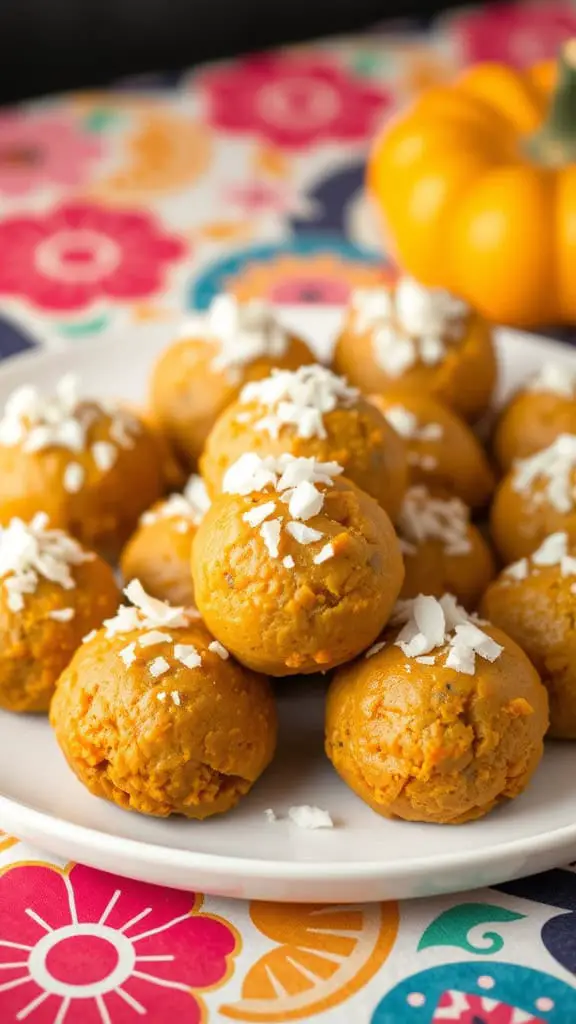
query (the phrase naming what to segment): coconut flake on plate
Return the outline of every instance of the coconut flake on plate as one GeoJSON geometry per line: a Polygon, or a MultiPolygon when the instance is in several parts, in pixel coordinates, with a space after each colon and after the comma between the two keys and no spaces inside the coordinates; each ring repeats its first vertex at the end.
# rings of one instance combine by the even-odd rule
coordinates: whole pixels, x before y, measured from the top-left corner
{"type": "Polygon", "coordinates": [[[334,825],[332,818],[328,811],[318,807],[309,805],[296,805],[289,808],[288,813],[289,819],[298,827],[304,829],[332,828],[334,825]]]}

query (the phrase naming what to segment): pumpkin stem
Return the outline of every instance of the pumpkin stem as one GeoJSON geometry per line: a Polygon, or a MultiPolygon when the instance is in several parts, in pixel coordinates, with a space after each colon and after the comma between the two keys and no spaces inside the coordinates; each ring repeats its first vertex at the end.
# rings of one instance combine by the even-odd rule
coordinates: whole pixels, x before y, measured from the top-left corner
{"type": "Polygon", "coordinates": [[[576,162],[576,38],[571,38],[563,46],[559,54],[557,83],[546,120],[538,132],[526,140],[526,148],[529,155],[539,164],[554,167],[576,162]]]}

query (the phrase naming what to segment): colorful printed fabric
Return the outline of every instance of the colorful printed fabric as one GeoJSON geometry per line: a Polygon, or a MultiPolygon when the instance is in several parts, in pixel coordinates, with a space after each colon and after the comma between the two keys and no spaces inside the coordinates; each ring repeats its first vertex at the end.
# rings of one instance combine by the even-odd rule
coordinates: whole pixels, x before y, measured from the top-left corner
{"type": "MultiPolygon", "coordinates": [[[[522,64],[553,55],[562,39],[576,30],[576,3],[541,0],[527,4],[499,3],[444,15],[428,36],[383,30],[228,62],[177,76],[149,76],[106,92],[76,94],[25,105],[0,115],[0,357],[7,357],[36,347],[80,344],[83,337],[107,337],[120,329],[136,334],[160,323],[168,341],[186,309],[204,308],[223,287],[243,298],[260,296],[281,305],[346,305],[352,288],[369,285],[390,273],[377,221],[362,192],[366,146],[377,125],[426,85],[448,79],[466,60],[493,59],[522,64]]],[[[147,885],[72,864],[59,863],[0,831],[0,1022],[39,1024],[197,1024],[298,1021],[322,1024],[565,1024],[576,1021],[576,874],[570,867],[489,890],[416,902],[329,907],[236,902],[147,885]]]]}

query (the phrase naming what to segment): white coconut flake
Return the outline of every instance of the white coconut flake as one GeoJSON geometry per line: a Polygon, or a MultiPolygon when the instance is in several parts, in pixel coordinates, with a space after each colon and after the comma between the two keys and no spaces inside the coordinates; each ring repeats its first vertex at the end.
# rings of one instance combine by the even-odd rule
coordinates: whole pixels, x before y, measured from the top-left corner
{"type": "Polygon", "coordinates": [[[218,640],[212,640],[208,646],[208,650],[216,654],[222,660],[228,660],[229,656],[230,656],[228,651],[218,640]]]}
{"type": "Polygon", "coordinates": [[[188,644],[174,644],[174,658],[188,669],[193,669],[199,667],[202,663],[202,658],[198,650],[194,645],[188,644]]]}
{"type": "Polygon", "coordinates": [[[211,362],[213,371],[225,373],[231,383],[237,384],[241,381],[242,369],[260,359],[278,359],[284,356],[289,347],[289,335],[278,320],[272,306],[257,298],[241,304],[233,295],[221,294],[214,299],[206,314],[193,318],[184,324],[180,333],[181,337],[196,337],[216,346],[216,353],[211,362]]]}
{"type": "Polygon", "coordinates": [[[260,527],[260,533],[270,557],[274,558],[278,558],[280,537],[282,522],[281,518],[264,522],[260,527]]]}
{"type": "Polygon", "coordinates": [[[276,504],[273,500],[248,510],[242,517],[243,521],[247,522],[252,527],[257,527],[276,511],[276,504]]]}
{"type": "Polygon", "coordinates": [[[247,384],[241,393],[240,401],[245,404],[255,403],[266,410],[266,414],[255,425],[256,429],[267,432],[275,440],[284,426],[294,427],[297,435],[308,439],[313,437],[326,438],[327,434],[323,416],[338,408],[348,408],[358,400],[359,391],[349,386],[346,380],[320,365],[302,366],[295,371],[273,370],[271,375],[265,379],[247,384]]]}
{"type": "Polygon", "coordinates": [[[180,694],[177,690],[173,690],[172,692],[171,690],[171,697],[173,704],[177,706],[181,706],[181,698],[180,694]]]}
{"type": "Polygon", "coordinates": [[[272,808],[266,808],[263,813],[269,823],[275,823],[278,819],[276,814],[272,808]]]}
{"type": "Polygon", "coordinates": [[[90,642],[98,635],[98,630],[94,629],[87,634],[82,638],[82,643],[85,644],[90,642]]]}
{"type": "Polygon", "coordinates": [[[295,567],[295,563],[294,558],[290,555],[286,555],[282,560],[283,566],[287,569],[292,569],[295,567]]]}
{"type": "Polygon", "coordinates": [[[150,525],[162,519],[178,519],[182,521],[176,527],[179,532],[187,532],[191,525],[199,525],[210,505],[210,501],[205,484],[201,477],[195,474],[190,477],[182,495],[174,493],[154,508],[147,511],[141,516],[140,521],[142,525],[150,525]]]}
{"type": "Polygon", "coordinates": [[[533,486],[541,484],[543,488],[541,492],[550,505],[557,511],[563,514],[571,511],[575,505],[575,490],[573,479],[576,468],[576,435],[562,434],[547,448],[525,459],[517,461],[514,466],[512,480],[512,490],[521,493],[529,493],[533,486]]]}
{"type": "Polygon", "coordinates": [[[404,623],[395,641],[395,645],[401,648],[404,654],[424,665],[436,663],[439,656],[445,654],[444,666],[465,674],[474,674],[477,656],[490,662],[495,661],[503,651],[502,647],[480,628],[480,620],[469,615],[456,601],[453,595],[445,594],[439,601],[433,597],[420,595],[413,600],[398,602],[392,618],[395,623],[404,623]]]}
{"type": "Polygon", "coordinates": [[[428,338],[436,338],[462,331],[464,319],[469,315],[469,306],[463,301],[445,290],[436,288],[427,288],[409,276],[402,276],[397,283],[394,296],[396,315],[401,326],[407,333],[428,338]]]}
{"type": "Polygon", "coordinates": [[[461,556],[471,553],[471,544],[469,533],[469,512],[465,505],[457,498],[446,499],[435,497],[422,485],[415,485],[406,492],[398,521],[398,528],[401,539],[413,546],[418,546],[430,540],[440,541],[446,554],[450,556],[461,556]]]}
{"type": "Polygon", "coordinates": [[[148,663],[148,669],[150,673],[154,678],[158,678],[167,673],[170,669],[170,665],[166,658],[159,656],[148,663]]]}
{"type": "Polygon", "coordinates": [[[365,653],[365,658],[369,659],[373,657],[386,647],[386,641],[380,641],[371,646],[365,653]]]}
{"type": "Polygon", "coordinates": [[[168,696],[166,691],[160,691],[156,693],[156,699],[162,703],[166,701],[167,697],[168,696]]]}
{"type": "Polygon", "coordinates": [[[94,555],[84,551],[78,543],[61,530],[48,529],[48,517],[43,513],[37,513],[28,524],[18,518],[12,519],[7,527],[0,529],[0,578],[7,593],[8,607],[14,612],[21,611],[24,606],[24,595],[34,593],[40,578],[46,579],[65,590],[75,589],[76,584],[72,568],[94,559],[94,555]]]}
{"type": "Polygon", "coordinates": [[[91,453],[97,469],[104,473],[109,471],[114,465],[117,460],[118,455],[116,447],[112,443],[104,441],[97,441],[91,447],[91,453]]]}
{"type": "Polygon", "coordinates": [[[85,471],[81,464],[74,462],[69,462],[65,468],[63,478],[63,484],[65,491],[71,494],[76,494],[82,489],[85,478],[85,471]]]}
{"type": "Polygon", "coordinates": [[[547,566],[559,564],[567,554],[568,538],[566,532],[557,532],[548,536],[531,556],[531,560],[535,566],[547,566]]]}
{"type": "Polygon", "coordinates": [[[440,440],[444,433],[443,427],[439,423],[429,422],[421,425],[416,415],[410,410],[401,405],[394,405],[385,410],[383,414],[390,426],[402,437],[407,440],[430,442],[440,440]]]}
{"type": "Polygon", "coordinates": [[[288,812],[288,816],[293,823],[299,828],[312,830],[322,828],[332,828],[334,824],[329,812],[321,808],[309,805],[291,806],[288,812]]]}
{"type": "Polygon", "coordinates": [[[75,609],[71,607],[64,607],[66,608],[56,609],[48,612],[48,618],[52,619],[52,620],[65,623],[71,621],[75,616],[75,609]]]}
{"type": "Polygon", "coordinates": [[[367,331],[377,324],[389,319],[394,314],[394,303],[391,291],[384,286],[364,289],[354,289],[351,298],[351,304],[354,317],[355,329],[360,333],[367,331]]]}
{"type": "Polygon", "coordinates": [[[119,656],[126,667],[130,666],[137,660],[136,647],[134,641],[119,651],[119,656]]]}
{"type": "Polygon", "coordinates": [[[322,540],[323,534],[319,531],[299,522],[287,522],[286,530],[300,545],[307,545],[322,540]]]}
{"type": "Polygon", "coordinates": [[[523,558],[506,567],[504,571],[505,575],[519,581],[527,578],[529,574],[529,564],[527,558],[523,558]]]}
{"type": "Polygon", "coordinates": [[[138,641],[139,646],[144,648],[157,645],[161,643],[171,642],[172,638],[170,634],[156,630],[151,630],[140,635],[138,641]]]}
{"type": "Polygon", "coordinates": [[[330,559],[334,556],[334,548],[331,543],[327,543],[313,559],[314,564],[319,565],[330,559]]]}
{"type": "Polygon", "coordinates": [[[123,591],[136,608],[142,618],[142,627],[169,626],[176,629],[188,625],[188,617],[184,608],[170,605],[147,594],[139,580],[132,580],[123,591]]]}
{"type": "Polygon", "coordinates": [[[295,486],[291,491],[288,506],[290,515],[294,519],[307,520],[319,514],[322,509],[324,501],[324,496],[313,484],[308,481],[302,481],[295,486]]]}
{"type": "Polygon", "coordinates": [[[546,363],[528,383],[527,390],[533,392],[544,392],[554,394],[571,399],[575,397],[576,387],[576,374],[572,369],[565,365],[546,363]]]}

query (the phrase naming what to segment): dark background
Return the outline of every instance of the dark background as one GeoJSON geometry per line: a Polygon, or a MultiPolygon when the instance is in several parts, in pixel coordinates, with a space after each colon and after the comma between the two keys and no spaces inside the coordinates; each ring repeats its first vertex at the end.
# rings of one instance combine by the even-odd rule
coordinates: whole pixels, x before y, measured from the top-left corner
{"type": "Polygon", "coordinates": [[[367,29],[371,25],[389,18],[413,18],[424,22],[442,9],[460,4],[411,0],[273,0],[89,0],[0,0],[0,102],[7,102],[52,91],[104,84],[121,76],[186,67],[201,61],[304,39],[367,29]]]}

